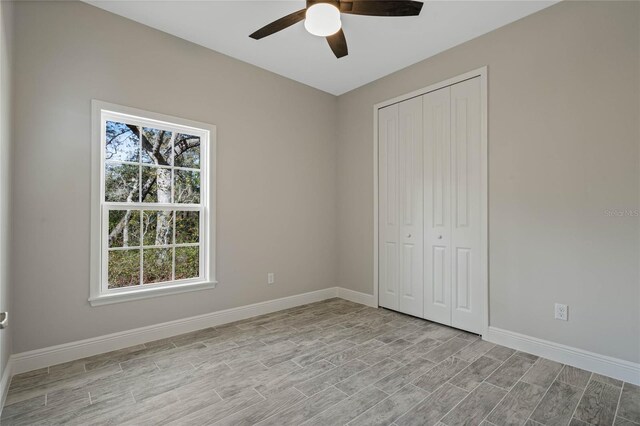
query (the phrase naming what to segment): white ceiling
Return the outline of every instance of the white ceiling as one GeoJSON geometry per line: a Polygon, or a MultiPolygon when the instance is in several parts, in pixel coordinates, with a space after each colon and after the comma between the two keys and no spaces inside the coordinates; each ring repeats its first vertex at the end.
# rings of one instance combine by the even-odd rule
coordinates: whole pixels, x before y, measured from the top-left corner
{"type": "Polygon", "coordinates": [[[148,1],[86,0],[90,4],[171,34],[335,95],[344,93],[540,10],[557,2],[520,0],[498,1],[426,1],[419,17],[394,18],[342,15],[343,28],[348,42],[349,56],[337,60],[324,39],[307,33],[302,22],[273,35],[258,41],[248,38],[250,33],[272,21],[304,7],[306,2],[299,0],[277,1],[262,0],[256,1],[220,1],[162,0],[148,1]]]}

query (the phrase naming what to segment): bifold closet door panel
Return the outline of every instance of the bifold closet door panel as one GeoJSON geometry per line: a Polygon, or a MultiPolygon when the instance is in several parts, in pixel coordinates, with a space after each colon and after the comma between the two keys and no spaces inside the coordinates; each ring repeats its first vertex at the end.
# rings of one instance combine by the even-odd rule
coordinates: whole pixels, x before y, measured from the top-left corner
{"type": "Polygon", "coordinates": [[[419,97],[399,103],[399,174],[398,178],[400,231],[399,239],[400,243],[399,270],[399,311],[408,314],[423,317],[423,181],[423,100],[419,97]]]}
{"type": "Polygon", "coordinates": [[[451,178],[450,163],[451,136],[450,118],[451,110],[450,95],[451,89],[447,87],[423,96],[424,126],[424,239],[424,318],[447,325],[451,325],[451,192],[450,188],[451,178]]]}
{"type": "Polygon", "coordinates": [[[379,236],[378,249],[379,261],[378,265],[379,271],[379,305],[391,309],[397,310],[399,306],[399,270],[398,266],[399,256],[399,214],[398,179],[398,114],[399,108],[397,104],[383,108],[378,111],[378,129],[379,177],[378,188],[379,196],[378,228],[379,236]]]}
{"type": "Polygon", "coordinates": [[[481,292],[480,242],[481,238],[481,144],[480,136],[481,128],[480,78],[475,78],[451,86],[451,166],[452,225],[451,244],[452,268],[452,301],[451,326],[477,333],[481,332],[483,298],[481,292]]]}
{"type": "Polygon", "coordinates": [[[481,78],[473,78],[378,110],[379,237],[378,246],[379,305],[402,312],[477,333],[481,333],[484,299],[481,286],[482,185],[481,118],[481,78]]]}

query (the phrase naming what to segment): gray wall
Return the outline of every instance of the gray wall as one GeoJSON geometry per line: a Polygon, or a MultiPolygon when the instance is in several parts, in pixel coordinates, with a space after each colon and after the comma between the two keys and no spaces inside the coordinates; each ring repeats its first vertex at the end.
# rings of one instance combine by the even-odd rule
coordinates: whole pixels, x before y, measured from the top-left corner
{"type": "Polygon", "coordinates": [[[336,286],[336,101],[335,97],[80,2],[20,2],[16,7],[15,83],[14,222],[15,281],[14,352],[20,352],[262,301],[336,286]],[[218,125],[218,257],[217,289],[98,307],[89,306],[90,104],[92,98],[218,125]],[[266,272],[276,272],[276,285],[266,286],[266,272]]]}
{"type": "MultiPolygon", "coordinates": [[[[10,182],[12,126],[11,108],[12,92],[11,82],[12,78],[13,46],[13,3],[2,1],[0,5],[0,311],[9,311],[11,316],[14,313],[12,309],[10,289],[10,242],[11,238],[10,225],[11,187],[10,182]]],[[[11,327],[0,331],[0,373],[4,370],[12,350],[11,327]]]]}
{"type": "Polygon", "coordinates": [[[566,1],[339,97],[338,202],[338,284],[370,295],[373,291],[373,130],[372,105],[485,65],[489,67],[489,166],[490,322],[493,326],[636,362],[640,362],[640,310],[639,243],[640,217],[607,217],[605,209],[640,209],[639,141],[640,93],[640,2],[570,2],[566,1]],[[569,304],[569,323],[553,320],[553,302],[569,304]]]}
{"type": "Polygon", "coordinates": [[[373,196],[372,105],[484,65],[489,65],[490,246],[491,325],[636,362],[640,360],[640,217],[607,217],[604,210],[640,208],[640,81],[640,5],[636,2],[564,2],[337,98],[81,3],[21,2],[16,7],[15,82],[14,196],[13,201],[14,353],[337,285],[367,293],[373,293],[373,196]],[[95,98],[218,125],[218,289],[93,308],[88,305],[89,255],[90,99],[95,98]],[[570,322],[553,321],[553,302],[570,304],[570,322]],[[276,272],[277,284],[269,288],[265,284],[267,272],[276,272]]]}

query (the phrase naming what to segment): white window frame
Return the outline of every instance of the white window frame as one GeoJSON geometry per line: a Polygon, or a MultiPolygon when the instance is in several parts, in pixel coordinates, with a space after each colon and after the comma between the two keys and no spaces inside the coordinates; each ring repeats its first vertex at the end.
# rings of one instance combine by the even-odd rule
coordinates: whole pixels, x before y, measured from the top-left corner
{"type": "MultiPolygon", "coordinates": [[[[89,302],[93,306],[122,302],[185,292],[215,288],[217,282],[215,278],[215,239],[216,219],[215,215],[216,159],[216,126],[143,110],[92,100],[92,131],[91,204],[91,269],[89,302]],[[124,121],[143,126],[175,131],[200,136],[201,140],[200,151],[200,204],[121,203],[105,202],[104,191],[106,120],[124,121]],[[200,277],[161,283],[153,283],[114,289],[108,289],[107,283],[108,229],[108,211],[116,209],[138,209],[143,204],[143,210],[191,210],[200,211],[200,250],[200,277]]],[[[143,248],[139,252],[142,257],[143,248]]]]}

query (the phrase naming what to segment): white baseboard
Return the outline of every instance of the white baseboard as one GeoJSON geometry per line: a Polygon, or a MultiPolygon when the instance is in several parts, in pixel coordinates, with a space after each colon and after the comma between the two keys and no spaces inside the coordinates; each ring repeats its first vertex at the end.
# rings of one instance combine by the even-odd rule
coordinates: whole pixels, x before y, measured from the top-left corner
{"type": "Polygon", "coordinates": [[[13,372],[12,370],[13,362],[12,358],[10,357],[3,371],[2,377],[0,379],[0,415],[1,415],[8,392],[11,379],[13,372]]]}
{"type": "Polygon", "coordinates": [[[168,322],[106,335],[11,355],[11,359],[13,366],[12,373],[17,374],[123,348],[223,324],[323,300],[336,297],[338,292],[336,287],[272,300],[168,322]]]}
{"type": "Polygon", "coordinates": [[[340,287],[336,287],[337,291],[337,297],[357,303],[358,303],[372,307],[378,307],[377,301],[375,300],[373,295],[368,294],[340,287]]]}
{"type": "MultiPolygon", "coordinates": [[[[326,289],[248,305],[116,333],[16,354],[12,355],[0,381],[0,402],[4,402],[12,374],[17,374],[131,346],[240,320],[331,298],[338,297],[368,306],[378,307],[373,295],[363,293],[339,287],[332,287],[326,289]]],[[[640,364],[610,357],[494,327],[489,327],[488,333],[482,337],[488,341],[547,358],[559,362],[619,379],[640,386],[640,364]]]]}
{"type": "Polygon", "coordinates": [[[640,364],[603,355],[545,340],[502,329],[494,327],[489,327],[487,335],[483,336],[484,340],[543,357],[558,362],[601,374],[640,386],[640,364]]]}

